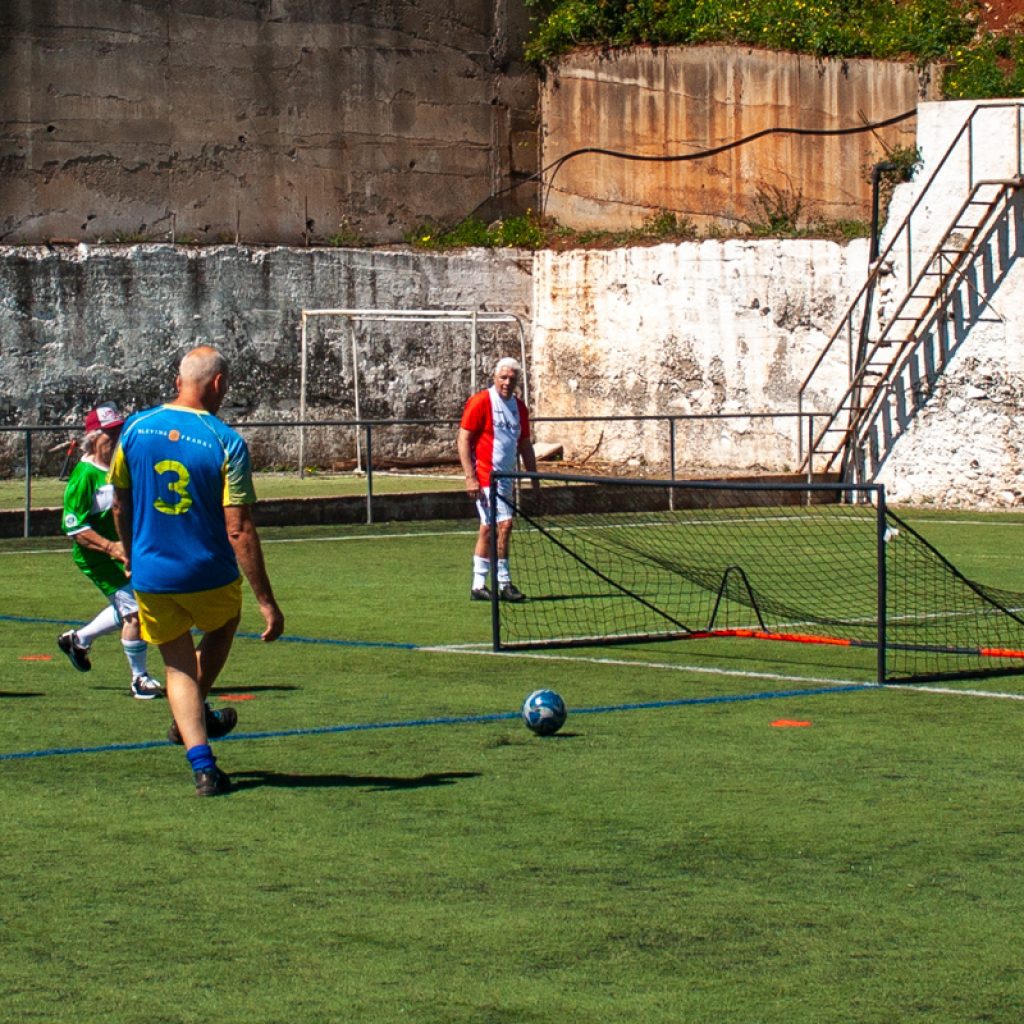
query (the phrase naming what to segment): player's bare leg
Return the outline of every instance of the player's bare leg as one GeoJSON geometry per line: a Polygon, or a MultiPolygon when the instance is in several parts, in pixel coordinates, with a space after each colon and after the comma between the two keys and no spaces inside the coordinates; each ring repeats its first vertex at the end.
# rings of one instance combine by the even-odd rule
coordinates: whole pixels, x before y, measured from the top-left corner
{"type": "Polygon", "coordinates": [[[165,690],[174,720],[186,749],[208,743],[204,698],[199,686],[197,653],[190,633],[186,632],[172,641],[161,644],[159,648],[166,667],[165,690]]]}
{"type": "Polygon", "coordinates": [[[222,626],[205,634],[200,642],[196,651],[197,676],[199,689],[203,699],[207,698],[215,682],[228,659],[240,619],[237,615],[222,626]]]}

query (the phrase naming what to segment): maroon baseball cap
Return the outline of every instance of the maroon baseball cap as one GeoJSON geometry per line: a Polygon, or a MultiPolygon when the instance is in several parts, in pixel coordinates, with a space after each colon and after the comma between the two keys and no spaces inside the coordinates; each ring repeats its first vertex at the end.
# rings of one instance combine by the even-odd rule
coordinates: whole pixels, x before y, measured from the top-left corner
{"type": "Polygon", "coordinates": [[[124,422],[124,418],[119,412],[115,404],[111,403],[105,403],[91,410],[85,418],[85,428],[86,432],[111,429],[121,426],[124,422]]]}

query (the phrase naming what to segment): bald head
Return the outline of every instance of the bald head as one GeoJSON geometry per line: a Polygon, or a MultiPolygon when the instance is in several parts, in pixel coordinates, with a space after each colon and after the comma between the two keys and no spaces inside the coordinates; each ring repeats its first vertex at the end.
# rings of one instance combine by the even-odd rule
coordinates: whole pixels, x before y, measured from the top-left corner
{"type": "Polygon", "coordinates": [[[228,363],[222,353],[212,346],[199,346],[186,354],[181,361],[177,379],[178,403],[216,413],[219,409],[227,390],[228,376],[228,363]]]}
{"type": "Polygon", "coordinates": [[[210,346],[201,346],[192,350],[185,355],[180,363],[179,374],[182,381],[191,383],[202,384],[211,382],[217,374],[226,375],[228,370],[227,360],[217,349],[210,346]]]}

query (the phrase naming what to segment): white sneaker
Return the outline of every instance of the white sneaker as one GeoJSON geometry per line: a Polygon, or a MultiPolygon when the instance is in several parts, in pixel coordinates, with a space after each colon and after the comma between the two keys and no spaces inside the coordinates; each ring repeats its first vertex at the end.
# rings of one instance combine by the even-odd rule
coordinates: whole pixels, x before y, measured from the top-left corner
{"type": "Polygon", "coordinates": [[[134,698],[142,700],[149,700],[164,695],[164,690],[160,683],[147,674],[149,673],[144,673],[135,677],[132,681],[130,689],[131,694],[134,698]]]}

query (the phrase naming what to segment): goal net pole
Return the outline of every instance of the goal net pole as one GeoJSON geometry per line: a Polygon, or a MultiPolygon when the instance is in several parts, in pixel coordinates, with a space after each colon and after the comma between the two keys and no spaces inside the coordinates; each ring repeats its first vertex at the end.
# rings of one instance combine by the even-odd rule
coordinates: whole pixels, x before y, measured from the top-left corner
{"type": "MultiPolygon", "coordinates": [[[[539,504],[531,499],[532,488],[514,489],[510,503],[519,518],[510,556],[518,586],[528,597],[522,604],[500,603],[496,586],[492,604],[492,643],[495,650],[685,639],[783,641],[873,652],[869,670],[880,683],[895,678],[1024,670],[1024,595],[1000,591],[971,580],[887,505],[881,485],[675,481],[516,473],[495,475],[490,496],[495,514],[499,480],[542,482],[539,504]]],[[[492,538],[492,580],[496,580],[497,546],[492,538]]]]}

